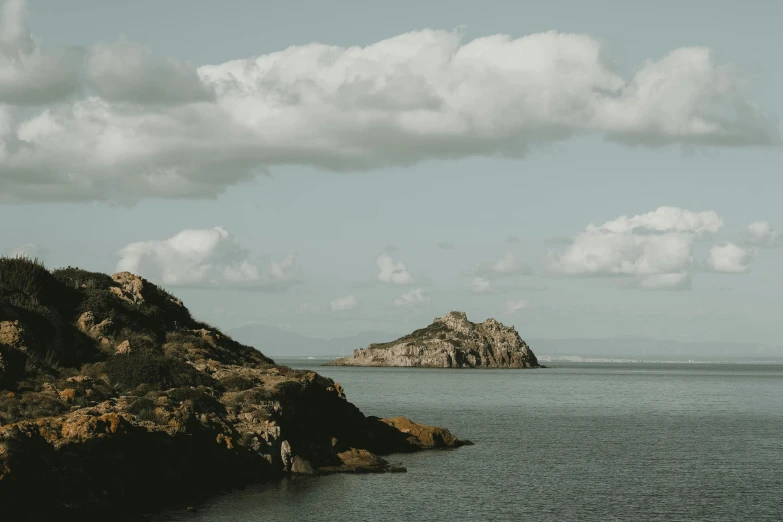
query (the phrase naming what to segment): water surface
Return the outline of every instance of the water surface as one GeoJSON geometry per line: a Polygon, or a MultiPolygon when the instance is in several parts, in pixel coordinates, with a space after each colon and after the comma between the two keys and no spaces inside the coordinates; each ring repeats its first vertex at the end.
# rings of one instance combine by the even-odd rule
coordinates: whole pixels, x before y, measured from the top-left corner
{"type": "Polygon", "coordinates": [[[173,511],[153,518],[157,521],[250,522],[260,520],[320,520],[339,521],[398,520],[469,521],[489,520],[582,521],[638,520],[783,521],[783,365],[721,364],[564,364],[541,370],[461,370],[319,367],[317,361],[282,361],[286,365],[313,369],[343,384],[348,398],[369,415],[387,416],[406,415],[421,423],[441,425],[476,443],[473,447],[389,457],[409,468],[406,474],[301,477],[260,485],[207,500],[195,512],[173,511]]]}

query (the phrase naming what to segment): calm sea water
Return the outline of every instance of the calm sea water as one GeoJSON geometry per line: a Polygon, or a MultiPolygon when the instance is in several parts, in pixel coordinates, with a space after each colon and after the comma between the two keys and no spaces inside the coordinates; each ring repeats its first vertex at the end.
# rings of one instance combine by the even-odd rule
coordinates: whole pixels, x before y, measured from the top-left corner
{"type": "Polygon", "coordinates": [[[546,521],[599,521],[624,520],[782,521],[783,517],[783,365],[663,364],[559,364],[554,368],[531,371],[495,370],[445,370],[317,367],[317,361],[279,361],[295,367],[312,368],[344,385],[348,398],[368,414],[383,416],[406,415],[419,422],[445,426],[461,437],[473,440],[477,445],[453,450],[393,456],[389,459],[407,466],[408,474],[302,477],[256,486],[207,500],[194,512],[174,511],[155,517],[156,521],[250,522],[264,520],[318,521],[419,520],[446,521],[517,520],[546,521]]]}

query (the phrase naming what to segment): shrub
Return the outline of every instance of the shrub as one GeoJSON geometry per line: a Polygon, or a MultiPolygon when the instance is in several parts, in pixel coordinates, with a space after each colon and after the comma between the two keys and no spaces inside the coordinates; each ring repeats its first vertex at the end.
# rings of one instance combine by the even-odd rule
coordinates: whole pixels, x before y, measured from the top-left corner
{"type": "Polygon", "coordinates": [[[171,401],[188,404],[195,411],[199,413],[225,413],[225,407],[220,401],[203,388],[181,387],[169,392],[168,395],[171,401]]]}
{"type": "Polygon", "coordinates": [[[155,422],[157,419],[155,413],[156,405],[155,401],[145,397],[136,397],[126,410],[141,420],[151,421],[155,422]]]}
{"type": "Polygon", "coordinates": [[[163,355],[159,352],[147,349],[134,349],[131,353],[114,355],[105,362],[105,371],[111,383],[129,391],[143,384],[155,384],[161,389],[185,386],[210,385],[214,383],[210,377],[202,373],[183,361],[163,355]]]}
{"type": "Polygon", "coordinates": [[[252,379],[238,375],[229,375],[219,381],[221,385],[225,387],[226,390],[237,391],[241,391],[246,390],[255,386],[255,383],[252,379]]]}
{"type": "Polygon", "coordinates": [[[68,409],[66,405],[47,393],[33,392],[27,392],[22,395],[20,402],[20,418],[38,418],[59,415],[68,409]]]}

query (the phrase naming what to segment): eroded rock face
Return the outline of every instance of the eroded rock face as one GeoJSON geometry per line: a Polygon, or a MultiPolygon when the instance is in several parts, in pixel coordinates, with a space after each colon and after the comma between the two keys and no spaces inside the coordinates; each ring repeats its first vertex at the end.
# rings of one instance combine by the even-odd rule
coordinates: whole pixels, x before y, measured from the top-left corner
{"type": "Polygon", "coordinates": [[[0,296],[0,307],[7,306],[13,320],[0,322],[0,500],[3,514],[46,509],[45,520],[74,518],[77,511],[88,509],[108,513],[152,508],[191,495],[201,496],[230,486],[287,474],[401,471],[378,455],[465,444],[446,430],[417,424],[409,420],[369,418],[347,400],[342,386],[316,373],[279,366],[252,347],[241,345],[217,330],[192,319],[180,301],[133,274],[121,273],[111,277],[71,269],[63,277],[68,299],[55,300],[50,314],[38,318],[34,329],[12,315],[16,310],[0,296]],[[48,331],[59,341],[53,364],[27,357],[27,347],[47,345],[40,332],[48,331]],[[18,378],[2,380],[10,367],[18,378]],[[96,313],[84,304],[97,303],[96,313]]]}
{"type": "Polygon", "coordinates": [[[440,318],[436,318],[430,326],[416,331],[393,342],[371,345],[364,349],[354,351],[353,356],[335,360],[329,365],[354,366],[391,366],[460,368],[469,367],[500,368],[536,368],[540,366],[533,352],[521,338],[513,327],[506,327],[494,319],[489,319],[481,323],[471,323],[463,312],[451,312],[440,318]]]}

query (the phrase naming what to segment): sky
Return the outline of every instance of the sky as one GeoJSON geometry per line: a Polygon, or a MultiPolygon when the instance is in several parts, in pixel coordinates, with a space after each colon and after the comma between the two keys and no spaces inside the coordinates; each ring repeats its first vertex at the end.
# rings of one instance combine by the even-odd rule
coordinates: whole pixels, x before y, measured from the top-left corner
{"type": "Polygon", "coordinates": [[[464,310],[474,322],[490,317],[515,325],[523,338],[594,338],[635,336],[684,341],[780,344],[783,285],[783,180],[780,174],[783,70],[778,55],[783,4],[766,1],[619,2],[605,1],[499,2],[243,1],[0,0],[0,254],[37,256],[50,267],[71,266],[111,273],[127,269],[169,289],[198,317],[224,329],[258,323],[318,337],[348,336],[365,330],[405,334],[452,310],[464,310]]]}

